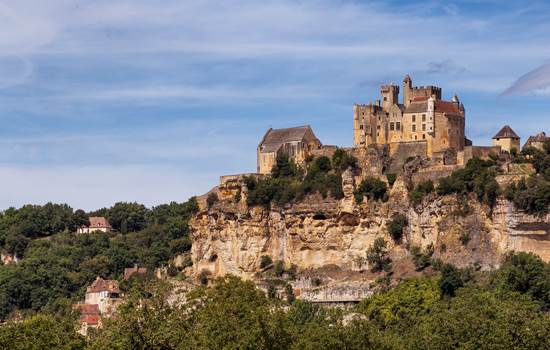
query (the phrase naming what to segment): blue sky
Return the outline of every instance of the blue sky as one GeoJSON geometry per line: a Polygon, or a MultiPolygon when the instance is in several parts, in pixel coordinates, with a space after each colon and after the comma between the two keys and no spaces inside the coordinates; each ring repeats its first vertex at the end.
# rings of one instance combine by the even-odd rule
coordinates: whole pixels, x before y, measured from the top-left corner
{"type": "Polygon", "coordinates": [[[543,1],[406,1],[375,1],[315,0],[309,1],[187,0],[0,1],[0,208],[28,203],[66,202],[74,207],[88,209],[111,205],[117,201],[135,201],[153,205],[204,193],[217,183],[219,175],[255,171],[255,149],[266,128],[311,124],[324,144],[352,145],[352,104],[376,100],[380,83],[391,82],[400,84],[404,75],[410,73],[416,85],[440,85],[446,98],[457,92],[467,109],[467,135],[477,144],[489,144],[491,136],[507,122],[524,138],[541,130],[550,131],[550,3],[543,1]]]}

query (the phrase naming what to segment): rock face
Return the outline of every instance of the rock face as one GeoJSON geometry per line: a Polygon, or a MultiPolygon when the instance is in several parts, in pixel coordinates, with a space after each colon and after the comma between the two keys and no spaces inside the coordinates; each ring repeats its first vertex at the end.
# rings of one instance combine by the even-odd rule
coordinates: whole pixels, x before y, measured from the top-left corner
{"type": "Polygon", "coordinates": [[[434,256],[459,266],[476,265],[487,269],[497,267],[504,253],[512,250],[533,252],[550,262],[550,215],[543,217],[530,216],[514,209],[511,203],[501,198],[492,210],[474,200],[461,200],[454,196],[438,197],[428,197],[416,208],[410,208],[405,183],[399,178],[390,190],[389,200],[385,203],[366,201],[356,205],[353,196],[354,181],[352,173],[344,173],[343,186],[345,196],[342,200],[324,199],[317,195],[308,197],[298,203],[269,209],[259,207],[247,208],[245,201],[235,204],[230,201],[221,201],[208,210],[203,208],[190,222],[191,228],[193,270],[196,275],[207,270],[216,277],[228,273],[251,279],[260,269],[261,256],[268,255],[275,261],[280,259],[287,266],[296,265],[298,270],[319,268],[329,265],[335,265],[344,270],[359,271],[367,268],[364,258],[366,251],[377,237],[384,237],[388,243],[392,260],[399,260],[408,256],[407,244],[426,248],[433,244],[434,256]],[[389,236],[386,227],[387,223],[395,213],[403,213],[409,219],[402,242],[395,243],[389,236]]]}

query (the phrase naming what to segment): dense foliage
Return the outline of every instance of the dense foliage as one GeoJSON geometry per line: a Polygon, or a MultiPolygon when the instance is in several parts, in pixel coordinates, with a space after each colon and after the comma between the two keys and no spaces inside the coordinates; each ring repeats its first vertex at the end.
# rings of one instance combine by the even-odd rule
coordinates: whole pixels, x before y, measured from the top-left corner
{"type": "Polygon", "coordinates": [[[57,348],[62,349],[319,349],[544,349],[550,348],[550,317],[545,307],[550,289],[549,266],[531,253],[509,254],[500,270],[493,272],[478,272],[476,276],[466,278],[469,274],[450,265],[442,266],[442,272],[429,277],[414,278],[404,281],[388,291],[377,293],[350,310],[325,308],[298,300],[287,302],[269,298],[251,282],[229,276],[215,280],[211,288],[199,287],[187,295],[188,302],[175,307],[167,302],[168,286],[162,282],[151,282],[137,285],[130,291],[127,302],[119,309],[119,314],[105,321],[104,327],[86,341],[75,333],[73,319],[69,317],[35,316],[19,323],[15,322],[0,326],[0,348],[23,349],[57,348]]]}
{"type": "Polygon", "coordinates": [[[247,202],[249,206],[261,206],[268,207],[273,202],[280,206],[293,201],[301,199],[308,194],[319,193],[325,198],[330,194],[335,199],[343,199],[342,178],[342,172],[356,166],[356,159],[341,149],[337,149],[331,159],[325,156],[307,160],[305,172],[283,153],[278,155],[270,176],[260,179],[250,177],[245,179],[248,192],[247,202]]]}
{"type": "MultiPolygon", "coordinates": [[[[117,227],[122,228],[126,227],[134,232],[125,233],[96,233],[81,235],[74,235],[74,214],[71,207],[47,204],[43,207],[34,207],[32,211],[49,212],[53,215],[34,220],[25,216],[29,206],[18,209],[8,209],[0,220],[2,227],[0,234],[9,236],[14,231],[26,239],[25,244],[16,253],[22,260],[16,264],[0,266],[0,321],[16,310],[25,312],[45,310],[50,311],[66,308],[77,298],[82,297],[85,287],[97,276],[108,278],[119,278],[126,267],[131,267],[136,264],[152,269],[167,264],[169,259],[176,255],[190,250],[191,244],[188,234],[187,220],[197,209],[197,202],[192,199],[185,203],[173,203],[162,205],[149,209],[135,203],[117,203],[114,207],[103,210],[117,227]],[[24,229],[30,227],[24,220],[33,221],[32,229],[24,229]],[[40,239],[31,239],[31,237],[47,237],[40,239]]],[[[3,249],[10,251],[10,246],[5,244],[3,249]]]]}
{"type": "Polygon", "coordinates": [[[436,192],[440,195],[445,195],[455,193],[460,194],[475,193],[479,200],[491,206],[493,206],[499,193],[499,186],[495,179],[498,172],[498,168],[496,162],[492,160],[482,160],[478,158],[473,158],[469,160],[464,168],[455,171],[449,176],[440,179],[436,192]]]}
{"type": "Polygon", "coordinates": [[[543,214],[547,213],[550,207],[550,140],[544,144],[544,150],[540,150],[533,148],[528,148],[524,150],[520,156],[521,162],[531,162],[537,172],[526,180],[520,180],[517,184],[513,183],[507,188],[505,193],[508,199],[512,200],[517,207],[522,209],[531,214],[543,214]]]}
{"type": "Polygon", "coordinates": [[[362,203],[365,196],[370,200],[374,200],[376,201],[381,200],[386,201],[388,198],[387,184],[383,181],[376,177],[368,176],[361,182],[356,190],[355,189],[354,195],[356,203],[362,203]]]}
{"type": "Polygon", "coordinates": [[[403,235],[404,228],[407,226],[407,219],[405,215],[399,213],[394,215],[393,215],[390,221],[388,222],[387,227],[388,232],[393,239],[397,242],[400,242],[403,235]]]}

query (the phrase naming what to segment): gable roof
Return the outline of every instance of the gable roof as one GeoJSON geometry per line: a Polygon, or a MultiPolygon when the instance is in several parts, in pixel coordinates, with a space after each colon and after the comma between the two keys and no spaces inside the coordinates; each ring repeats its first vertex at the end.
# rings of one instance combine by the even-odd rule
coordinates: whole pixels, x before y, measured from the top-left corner
{"type": "MultiPolygon", "coordinates": [[[[460,111],[457,104],[449,101],[437,100],[434,103],[434,111],[437,112],[451,114],[459,115],[460,111]]],[[[414,99],[405,110],[404,113],[422,113],[428,111],[428,103],[427,98],[420,97],[414,99]]]]}
{"type": "Polygon", "coordinates": [[[520,138],[512,129],[509,125],[505,125],[494,137],[493,135],[493,139],[502,138],[520,138]]]}
{"type": "Polygon", "coordinates": [[[86,293],[97,293],[105,291],[112,293],[120,293],[118,281],[114,280],[105,280],[100,277],[97,277],[95,281],[87,288],[86,293]]]}
{"type": "Polygon", "coordinates": [[[274,152],[278,151],[281,146],[285,143],[290,142],[302,141],[306,135],[308,131],[314,132],[308,124],[307,126],[302,126],[290,128],[278,129],[269,129],[265,136],[260,145],[260,151],[265,152],[274,152]]]}
{"type": "Polygon", "coordinates": [[[111,228],[111,226],[108,221],[105,217],[91,217],[89,218],[90,224],[89,228],[111,228]]]}
{"type": "Polygon", "coordinates": [[[75,308],[76,309],[80,311],[81,315],[99,315],[100,312],[98,304],[77,304],[75,308]]]}

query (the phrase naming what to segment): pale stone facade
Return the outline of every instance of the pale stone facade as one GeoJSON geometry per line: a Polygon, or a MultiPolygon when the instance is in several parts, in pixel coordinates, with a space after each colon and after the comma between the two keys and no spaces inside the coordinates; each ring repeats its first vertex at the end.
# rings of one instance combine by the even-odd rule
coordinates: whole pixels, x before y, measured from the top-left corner
{"type": "Polygon", "coordinates": [[[518,153],[520,150],[520,137],[512,130],[510,126],[506,125],[493,137],[493,146],[500,146],[502,151],[511,152],[514,148],[518,153]]]}
{"type": "Polygon", "coordinates": [[[365,148],[371,145],[389,145],[391,155],[396,152],[401,144],[413,142],[426,142],[426,156],[432,157],[436,153],[451,149],[457,152],[463,150],[465,145],[465,110],[463,105],[455,95],[451,101],[445,101],[441,99],[441,88],[433,86],[419,87],[413,87],[411,78],[407,75],[403,82],[403,104],[398,101],[399,87],[395,85],[385,85],[381,87],[381,95],[382,99],[373,104],[362,105],[358,104],[354,105],[354,145],[358,148],[365,148]]]}
{"type": "Polygon", "coordinates": [[[270,128],[266,133],[257,149],[257,157],[258,165],[257,170],[259,174],[270,174],[274,164],[279,153],[283,153],[287,155],[298,164],[303,163],[306,157],[311,154],[314,150],[320,149],[322,145],[318,138],[314,134],[310,126],[303,126],[299,127],[282,129],[274,129],[270,128]]]}
{"type": "Polygon", "coordinates": [[[86,234],[98,231],[103,232],[109,232],[113,229],[112,228],[108,221],[105,217],[90,217],[89,220],[90,224],[87,226],[83,226],[78,228],[77,231],[78,234],[86,234]]]}

